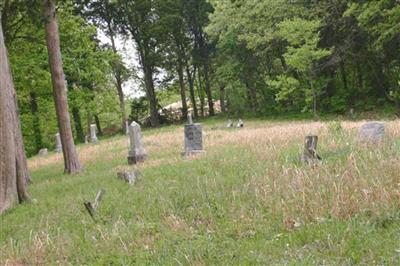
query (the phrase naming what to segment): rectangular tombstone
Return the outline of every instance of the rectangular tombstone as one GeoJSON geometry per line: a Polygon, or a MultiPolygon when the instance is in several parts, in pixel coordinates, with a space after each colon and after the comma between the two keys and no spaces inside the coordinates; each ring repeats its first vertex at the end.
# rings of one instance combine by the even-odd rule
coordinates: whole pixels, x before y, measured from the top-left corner
{"type": "Polygon", "coordinates": [[[358,136],[359,141],[366,142],[378,142],[383,140],[385,135],[385,126],[383,123],[377,122],[370,122],[365,124],[359,129],[358,136]]]}
{"type": "Polygon", "coordinates": [[[184,151],[183,155],[189,156],[192,155],[199,153],[204,152],[203,147],[203,135],[202,128],[201,124],[196,123],[194,124],[189,124],[185,125],[184,130],[184,151]]]}
{"type": "Polygon", "coordinates": [[[56,133],[58,134],[55,134],[55,152],[59,153],[62,152],[62,144],[60,136],[60,133],[56,133]]]}
{"type": "Polygon", "coordinates": [[[141,129],[139,124],[135,122],[132,122],[129,126],[129,131],[130,149],[128,155],[128,164],[135,164],[139,162],[143,162],[147,157],[147,154],[141,143],[141,129]]]}
{"type": "Polygon", "coordinates": [[[97,129],[95,124],[91,124],[90,127],[90,141],[93,143],[97,143],[98,141],[98,139],[96,133],[96,129],[97,129]]]}

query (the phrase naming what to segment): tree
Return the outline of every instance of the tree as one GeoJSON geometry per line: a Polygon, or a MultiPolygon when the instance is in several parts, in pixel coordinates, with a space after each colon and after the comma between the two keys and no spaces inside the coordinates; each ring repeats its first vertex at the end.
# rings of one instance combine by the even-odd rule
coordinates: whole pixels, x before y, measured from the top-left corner
{"type": "Polygon", "coordinates": [[[112,62],[113,73],[117,90],[120,106],[121,119],[123,132],[126,132],[126,123],[127,117],[125,109],[125,99],[123,89],[123,84],[126,80],[127,70],[123,63],[116,46],[117,29],[116,20],[115,18],[118,16],[116,2],[107,0],[94,1],[86,0],[77,0],[78,12],[82,13],[83,16],[90,19],[93,23],[95,25],[101,29],[111,41],[111,48],[115,56],[114,60],[112,62]]]}
{"type": "Polygon", "coordinates": [[[321,26],[320,21],[310,21],[299,18],[289,20],[285,20],[279,24],[280,32],[279,32],[282,37],[290,43],[288,50],[284,55],[287,64],[303,75],[306,80],[308,80],[312,96],[312,107],[313,113],[316,117],[317,111],[317,106],[318,88],[316,88],[315,80],[316,72],[316,67],[315,63],[321,59],[331,54],[330,50],[318,48],[318,45],[320,38],[318,30],[321,26]]]}
{"type": "Polygon", "coordinates": [[[16,202],[23,202],[29,200],[27,189],[27,183],[29,178],[19,119],[16,96],[14,88],[3,35],[2,25],[0,23],[0,155],[0,213],[4,212],[16,202]]]}
{"type": "Polygon", "coordinates": [[[117,24],[121,33],[132,38],[135,43],[135,47],[139,56],[139,61],[143,75],[144,85],[150,108],[150,116],[151,126],[155,127],[160,125],[158,110],[158,103],[155,88],[155,76],[157,69],[159,58],[158,49],[158,42],[154,35],[154,29],[158,19],[154,12],[154,1],[150,0],[118,0],[118,9],[117,11],[119,15],[117,24]]]}
{"type": "Polygon", "coordinates": [[[54,0],[44,0],[44,7],[46,38],[47,47],[53,87],[53,93],[61,140],[63,148],[64,162],[65,167],[64,172],[69,174],[79,172],[81,167],[76,150],[71,129],[70,118],[68,109],[67,90],[64,77],[60,47],[60,41],[58,31],[58,26],[56,16],[56,8],[54,0]]]}

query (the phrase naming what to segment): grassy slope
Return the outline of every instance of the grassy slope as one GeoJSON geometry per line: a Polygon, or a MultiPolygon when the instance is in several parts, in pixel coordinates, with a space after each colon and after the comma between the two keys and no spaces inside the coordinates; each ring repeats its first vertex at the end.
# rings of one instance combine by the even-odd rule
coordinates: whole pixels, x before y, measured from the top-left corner
{"type": "Polygon", "coordinates": [[[225,130],[221,121],[215,120],[205,122],[206,135],[205,140],[206,154],[185,161],[181,157],[183,138],[182,127],[170,127],[145,132],[144,142],[150,159],[136,168],[143,172],[143,178],[132,187],[115,178],[119,168],[126,168],[127,141],[125,136],[103,141],[99,144],[78,147],[86,171],[78,175],[64,176],[60,155],[51,155],[46,158],[32,158],[29,162],[34,182],[30,187],[30,193],[38,202],[17,207],[0,217],[0,263],[29,264],[119,265],[140,264],[333,264],[351,264],[355,263],[400,265],[400,122],[396,121],[388,123],[388,137],[383,145],[372,151],[372,147],[357,144],[354,140],[356,129],[361,123],[342,122],[343,130],[336,124],[301,122],[292,123],[286,122],[251,121],[242,130],[225,130]],[[320,135],[319,151],[324,160],[322,164],[316,167],[298,165],[298,156],[301,151],[303,136],[309,133],[320,135]],[[83,200],[93,200],[99,188],[104,188],[106,193],[99,208],[103,221],[96,224],[84,210],[83,200]],[[300,226],[293,229],[293,222],[300,226]]]}

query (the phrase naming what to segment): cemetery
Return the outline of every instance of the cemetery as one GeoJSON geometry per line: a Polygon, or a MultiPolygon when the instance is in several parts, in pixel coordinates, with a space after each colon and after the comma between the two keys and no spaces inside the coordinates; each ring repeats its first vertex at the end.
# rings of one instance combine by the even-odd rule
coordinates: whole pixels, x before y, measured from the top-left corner
{"type": "Polygon", "coordinates": [[[41,265],[400,265],[400,0],[359,1],[209,0],[0,0],[0,266],[41,265]]]}
{"type": "Polygon", "coordinates": [[[373,130],[367,121],[352,122],[348,121],[339,122],[340,130],[335,129],[329,122],[275,122],[247,120],[242,130],[226,130],[226,120],[220,119],[199,123],[188,121],[181,125],[159,130],[142,130],[134,121],[129,125],[129,136],[120,136],[90,144],[77,146],[79,155],[86,168],[82,172],[65,179],[62,172],[62,159],[58,153],[31,158],[28,162],[34,182],[29,186],[36,203],[19,206],[1,218],[2,238],[11,238],[20,243],[17,250],[13,243],[3,243],[1,247],[2,257],[14,262],[30,261],[35,264],[72,263],[107,264],[115,260],[125,264],[148,261],[174,264],[176,260],[184,263],[186,256],[192,261],[207,264],[213,262],[235,264],[236,258],[228,251],[233,251],[250,263],[267,263],[271,260],[279,264],[299,260],[301,254],[311,257],[306,262],[324,261],[330,252],[337,254],[330,261],[347,261],[348,252],[354,252],[351,257],[361,262],[367,260],[364,256],[369,253],[368,260],[392,254],[398,247],[398,217],[396,213],[396,203],[399,199],[400,125],[399,121],[384,121],[384,135],[380,126],[373,130]],[[207,139],[195,140],[203,128],[209,133],[207,139]],[[145,159],[129,165],[129,156],[145,159]],[[182,157],[182,149],[192,155],[186,159],[182,157]],[[305,142],[306,136],[318,136],[318,144],[315,137],[305,142]],[[319,247],[330,244],[331,248],[323,250],[319,247]],[[22,227],[16,226],[15,222],[30,225],[22,227]],[[303,162],[304,153],[310,161],[303,162]],[[85,244],[85,252],[79,251],[85,244]],[[237,249],[239,244],[247,247],[237,249]],[[358,238],[361,231],[364,237],[358,238]]]}

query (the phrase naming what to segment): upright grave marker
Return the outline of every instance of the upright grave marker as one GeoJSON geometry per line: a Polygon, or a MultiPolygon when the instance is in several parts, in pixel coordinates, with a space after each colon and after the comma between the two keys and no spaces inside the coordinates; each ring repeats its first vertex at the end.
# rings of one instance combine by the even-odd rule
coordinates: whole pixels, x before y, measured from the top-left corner
{"type": "Polygon", "coordinates": [[[202,125],[198,123],[191,123],[190,125],[191,119],[187,119],[189,123],[184,127],[184,151],[181,155],[188,156],[193,155],[204,152],[203,147],[203,136],[202,125]]]}
{"type": "Polygon", "coordinates": [[[93,143],[97,143],[98,141],[98,139],[96,133],[96,126],[95,124],[91,124],[90,127],[90,141],[93,143]]]}
{"type": "Polygon", "coordinates": [[[141,129],[139,124],[135,122],[132,122],[129,126],[129,131],[130,149],[128,155],[128,164],[135,164],[139,162],[143,162],[147,157],[147,154],[141,143],[141,129]]]}
{"type": "Polygon", "coordinates": [[[321,160],[321,157],[317,154],[317,150],[318,136],[311,135],[305,137],[305,142],[303,155],[301,157],[301,162],[303,163],[314,164],[320,160],[321,160]]]}
{"type": "Polygon", "coordinates": [[[46,148],[42,148],[41,150],[40,148],[38,155],[42,157],[49,155],[48,154],[48,149],[46,148]]]}
{"type": "Polygon", "coordinates": [[[55,152],[59,153],[62,152],[62,144],[60,136],[60,133],[56,133],[55,136],[55,152]]]}
{"type": "Polygon", "coordinates": [[[385,135],[385,126],[383,123],[377,122],[370,122],[365,124],[360,128],[360,129],[358,133],[358,138],[360,141],[369,142],[378,142],[383,140],[385,135]]]}

